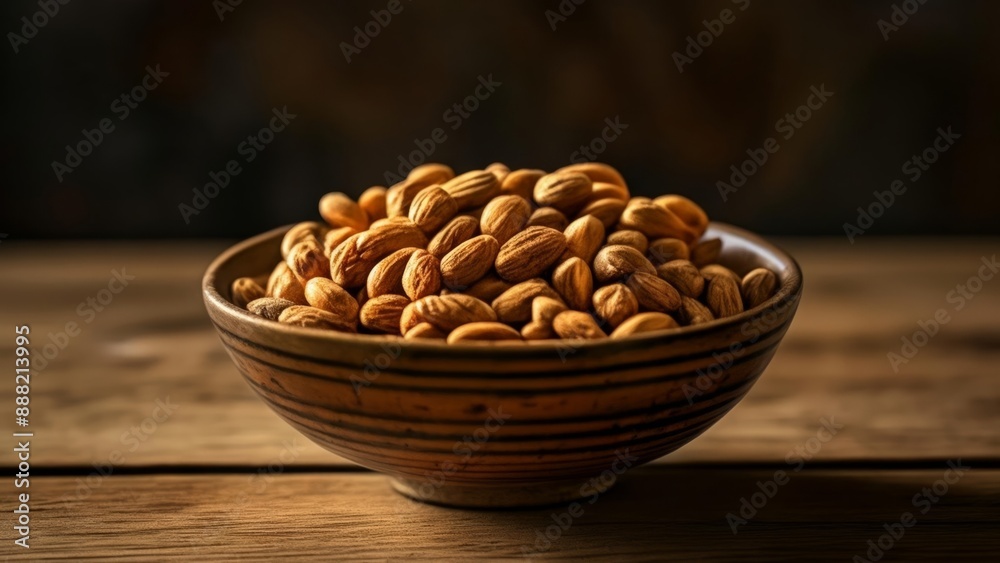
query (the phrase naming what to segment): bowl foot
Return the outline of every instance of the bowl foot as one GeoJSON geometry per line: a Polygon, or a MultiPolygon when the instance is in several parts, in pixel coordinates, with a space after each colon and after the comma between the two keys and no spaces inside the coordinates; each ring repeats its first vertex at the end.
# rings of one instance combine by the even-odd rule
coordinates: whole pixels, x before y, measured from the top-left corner
{"type": "Polygon", "coordinates": [[[581,491],[581,483],[575,481],[503,486],[473,486],[455,485],[447,483],[437,486],[428,481],[391,477],[390,482],[393,489],[399,493],[414,500],[440,505],[463,508],[524,508],[567,503],[585,496],[581,491]]]}

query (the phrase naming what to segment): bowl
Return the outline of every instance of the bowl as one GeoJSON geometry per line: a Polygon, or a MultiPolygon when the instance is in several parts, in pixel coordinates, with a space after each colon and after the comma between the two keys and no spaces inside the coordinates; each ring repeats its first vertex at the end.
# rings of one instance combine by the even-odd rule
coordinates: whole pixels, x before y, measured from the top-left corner
{"type": "Polygon", "coordinates": [[[695,438],[726,414],[750,389],[771,360],[794,315],[802,287],[801,270],[792,257],[757,236],[735,227],[713,222],[705,236],[724,241],[720,262],[740,273],[766,266],[778,275],[780,286],[774,297],[753,310],[705,324],[611,340],[510,342],[455,344],[333,332],[281,324],[253,315],[229,302],[229,288],[237,277],[265,274],[280,260],[280,240],[289,227],[276,229],[237,244],[220,255],[209,267],[202,282],[205,305],[227,352],[250,387],[285,421],[318,445],[363,466],[388,475],[395,490],[422,501],[460,507],[512,507],[558,503],[588,496],[610,485],[627,470],[670,453],[695,438]]]}

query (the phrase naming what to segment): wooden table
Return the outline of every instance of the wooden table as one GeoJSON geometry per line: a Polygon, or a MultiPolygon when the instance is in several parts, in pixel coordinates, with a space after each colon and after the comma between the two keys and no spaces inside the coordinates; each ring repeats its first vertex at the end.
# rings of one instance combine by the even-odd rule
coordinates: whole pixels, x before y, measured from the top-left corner
{"type": "MultiPolygon", "coordinates": [[[[270,412],[243,383],[208,323],[198,287],[204,267],[227,243],[60,244],[7,241],[0,248],[4,363],[13,364],[14,325],[30,324],[34,346],[62,340],[65,347],[32,379],[30,427],[15,428],[12,413],[3,417],[10,431],[31,430],[30,551],[13,545],[12,510],[16,508],[12,478],[4,481],[4,554],[10,557],[67,558],[204,559],[275,558],[282,554],[334,559],[504,559],[530,556],[537,559],[734,560],[873,560],[886,524],[901,538],[882,537],[886,560],[996,560],[1000,544],[1000,281],[989,281],[957,312],[948,292],[971,278],[1000,247],[997,240],[864,240],[853,246],[844,240],[779,240],[802,263],[807,285],[799,313],[770,368],[735,411],[689,445],[655,464],[632,470],[566,526],[565,507],[499,512],[461,511],[414,503],[390,491],[384,478],[317,448],[270,412]],[[886,357],[941,308],[951,319],[896,374],[886,357]],[[133,279],[116,294],[107,290],[115,269],[133,279]],[[742,499],[761,506],[739,521],[742,499]],[[79,324],[79,335],[60,337],[68,322],[79,324]],[[111,299],[99,312],[86,299],[111,299]],[[949,462],[972,469],[948,473],[949,462]],[[895,526],[909,512],[912,526],[895,526]]],[[[9,476],[17,472],[12,437],[3,461],[9,476]]],[[[14,385],[2,386],[0,402],[13,411],[14,385]]]]}

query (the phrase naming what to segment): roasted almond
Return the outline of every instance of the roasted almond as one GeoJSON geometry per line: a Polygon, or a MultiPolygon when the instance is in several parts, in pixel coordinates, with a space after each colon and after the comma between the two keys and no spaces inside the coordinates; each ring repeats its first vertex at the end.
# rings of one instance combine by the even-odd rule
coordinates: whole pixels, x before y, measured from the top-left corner
{"type": "Polygon", "coordinates": [[[681,219],[665,208],[651,202],[635,201],[627,205],[621,215],[619,223],[622,227],[640,231],[651,239],[668,237],[681,239],[690,244],[698,237],[697,233],[689,228],[681,219]]]}
{"type": "Polygon", "coordinates": [[[739,285],[741,282],[741,278],[733,271],[719,264],[710,264],[700,268],[700,273],[706,280],[710,280],[718,276],[722,276],[729,277],[739,285]]]}
{"type": "Polygon", "coordinates": [[[655,264],[660,264],[679,259],[688,260],[690,255],[688,244],[682,240],[675,238],[660,238],[651,241],[647,251],[651,261],[655,264]]]}
{"type": "Polygon", "coordinates": [[[626,284],[633,292],[640,306],[653,311],[662,312],[676,311],[681,305],[681,297],[678,291],[670,284],[656,275],[637,271],[628,278],[626,284]]]}
{"type": "Polygon", "coordinates": [[[557,315],[553,320],[553,329],[561,338],[568,339],[599,339],[607,336],[601,329],[593,317],[588,313],[578,311],[568,310],[557,315]]]}
{"type": "Polygon", "coordinates": [[[747,273],[744,277],[741,284],[741,292],[746,309],[751,309],[760,305],[772,297],[775,293],[778,283],[777,276],[770,270],[763,268],[757,268],[747,273]]]}
{"type": "Polygon", "coordinates": [[[550,322],[548,325],[532,321],[523,326],[520,333],[524,340],[543,340],[553,338],[555,334],[550,322]]]}
{"type": "Polygon", "coordinates": [[[578,213],[578,217],[588,216],[592,216],[599,220],[603,225],[605,229],[609,229],[618,223],[620,217],[626,205],[623,200],[612,198],[603,198],[605,199],[593,200],[589,203],[578,213]]]}
{"type": "Polygon", "coordinates": [[[599,162],[584,162],[569,165],[559,169],[557,172],[568,172],[581,173],[585,175],[593,182],[604,182],[613,184],[627,188],[625,181],[621,174],[614,168],[607,164],[599,162]]]}
{"type": "Polygon", "coordinates": [[[493,236],[501,245],[506,242],[515,234],[523,229],[532,213],[531,207],[528,200],[516,195],[500,195],[486,205],[480,219],[480,229],[483,234],[493,236]]]}
{"type": "Polygon", "coordinates": [[[611,233],[607,236],[606,245],[620,245],[629,246],[638,250],[641,254],[645,254],[649,247],[649,242],[646,236],[639,231],[626,229],[611,233]]]}
{"type": "Polygon", "coordinates": [[[358,198],[358,205],[364,210],[367,217],[370,222],[382,219],[387,218],[386,196],[387,188],[382,186],[372,186],[364,191],[358,198]]]}
{"type": "Polygon", "coordinates": [[[600,249],[594,259],[594,275],[597,281],[602,284],[621,280],[637,272],[642,272],[655,275],[655,268],[644,255],[634,248],[622,245],[609,245],[600,249]]]}
{"type": "Polygon", "coordinates": [[[567,249],[571,255],[578,257],[588,264],[592,262],[604,239],[605,229],[600,220],[592,216],[585,215],[571,222],[564,231],[567,249]]]}
{"type": "Polygon", "coordinates": [[[691,255],[690,260],[695,266],[702,267],[714,263],[718,260],[722,247],[722,243],[721,239],[716,238],[700,241],[691,248],[691,255]]]}
{"type": "Polygon", "coordinates": [[[304,327],[332,330],[343,332],[355,332],[355,324],[326,311],[309,306],[294,305],[284,309],[280,314],[278,320],[283,323],[304,327]]]}
{"type": "Polygon", "coordinates": [[[656,270],[659,277],[669,283],[681,293],[692,298],[697,298],[703,293],[705,280],[696,266],[687,260],[673,260],[657,266],[656,270]]]}
{"type": "Polygon", "coordinates": [[[511,172],[508,166],[502,163],[498,162],[494,162],[483,169],[495,175],[498,181],[502,183],[506,176],[511,172]]]}
{"type": "Polygon", "coordinates": [[[357,230],[351,227],[342,227],[327,231],[323,239],[323,251],[328,260],[333,250],[351,236],[357,234],[357,230]]]}
{"type": "Polygon", "coordinates": [[[602,199],[617,199],[627,203],[630,198],[630,192],[625,186],[601,181],[593,181],[593,191],[591,197],[591,201],[596,201],[602,199]]]}
{"type": "Polygon", "coordinates": [[[707,306],[716,318],[724,318],[738,314],[743,311],[743,304],[740,289],[739,282],[726,275],[717,275],[709,280],[705,298],[707,306]]]}
{"type": "Polygon", "coordinates": [[[678,323],[669,315],[659,312],[644,312],[636,315],[626,320],[611,333],[611,338],[622,338],[636,334],[669,329],[679,328],[678,323]]]}
{"type": "Polygon", "coordinates": [[[415,325],[404,334],[404,338],[409,340],[416,339],[443,339],[447,337],[447,334],[430,323],[422,322],[415,325]]]}
{"type": "Polygon", "coordinates": [[[555,208],[549,207],[540,207],[533,212],[526,223],[526,227],[541,226],[548,227],[559,231],[563,231],[568,226],[569,222],[565,214],[555,208]]]}
{"type": "Polygon", "coordinates": [[[550,326],[555,316],[567,309],[567,305],[562,301],[543,295],[539,295],[531,300],[531,316],[532,322],[546,324],[550,326]]]}
{"type": "Polygon", "coordinates": [[[444,226],[430,241],[427,246],[427,249],[431,254],[440,259],[442,258],[460,244],[472,238],[478,230],[479,226],[479,221],[472,217],[466,216],[458,216],[453,219],[444,226]]]}
{"type": "Polygon", "coordinates": [[[561,300],[559,295],[544,279],[536,278],[519,283],[511,287],[493,300],[492,307],[499,321],[513,324],[526,322],[531,319],[532,311],[532,301],[539,296],[546,296],[554,299],[561,300]]]}
{"type": "Polygon", "coordinates": [[[516,195],[521,197],[530,202],[533,197],[534,186],[540,178],[546,174],[546,171],[535,169],[520,169],[509,172],[501,181],[501,189],[500,193],[504,195],[516,195]]]}
{"type": "Polygon", "coordinates": [[[281,262],[275,269],[268,281],[267,294],[269,296],[283,299],[291,301],[299,305],[307,305],[304,295],[304,290],[303,286],[292,272],[285,262],[281,262]]]}
{"type": "Polygon", "coordinates": [[[299,282],[303,284],[313,277],[327,277],[329,273],[329,262],[320,243],[314,238],[307,238],[293,245],[286,258],[286,263],[299,282]]]}
{"type": "Polygon", "coordinates": [[[461,293],[475,297],[487,303],[490,303],[513,285],[503,280],[494,274],[488,274],[463,291],[461,293]]]}
{"type": "Polygon", "coordinates": [[[435,184],[442,184],[450,180],[456,176],[453,169],[446,165],[439,163],[426,163],[415,167],[407,174],[406,181],[412,184],[425,187],[435,184]]]}
{"type": "Polygon", "coordinates": [[[655,204],[659,205],[669,210],[682,220],[691,230],[695,232],[698,238],[702,236],[706,230],[709,222],[707,215],[702,208],[691,200],[683,196],[672,194],[658,197],[653,200],[655,204]]]}
{"type": "Polygon", "coordinates": [[[413,223],[392,222],[376,228],[361,232],[349,238],[331,253],[330,264],[330,278],[344,287],[358,287],[365,283],[371,269],[381,260],[393,252],[408,247],[424,248],[427,244],[427,237],[413,223]],[[354,242],[353,251],[350,245],[354,242]]]}
{"type": "Polygon", "coordinates": [[[359,305],[353,296],[348,292],[331,280],[326,278],[312,278],[305,286],[304,291],[305,297],[310,306],[326,311],[335,315],[346,323],[352,324],[356,321],[359,310],[359,305]]]}
{"type": "Polygon", "coordinates": [[[536,203],[540,206],[551,206],[568,215],[572,215],[586,204],[592,194],[592,182],[588,177],[580,173],[568,172],[547,174],[538,180],[534,188],[533,196],[536,203]]]}
{"type": "Polygon", "coordinates": [[[308,221],[295,224],[287,231],[282,240],[280,248],[282,259],[286,258],[292,247],[297,243],[308,238],[314,239],[318,242],[322,241],[326,234],[327,227],[317,222],[308,221]]]}
{"type": "Polygon", "coordinates": [[[429,295],[435,294],[441,289],[442,276],[438,259],[425,250],[417,250],[410,257],[406,265],[402,280],[403,289],[408,297],[414,301],[429,295]]]}
{"type": "Polygon", "coordinates": [[[281,312],[290,307],[296,304],[289,300],[271,297],[263,297],[249,302],[246,307],[249,312],[273,321],[278,321],[281,312]]]}
{"type": "Polygon", "coordinates": [[[593,291],[593,278],[589,267],[585,261],[578,257],[572,257],[558,266],[554,270],[552,278],[552,286],[561,296],[569,308],[581,311],[585,311],[589,308],[593,291]]]}
{"type": "Polygon", "coordinates": [[[499,252],[500,246],[496,239],[488,234],[484,234],[473,238],[459,245],[446,255],[440,262],[441,276],[444,285],[453,290],[463,291],[487,274],[491,270],[499,252]]]}
{"type": "Polygon", "coordinates": [[[696,299],[681,295],[682,303],[680,308],[678,314],[685,324],[692,326],[706,323],[714,320],[714,316],[710,310],[703,304],[696,299]]]}
{"type": "Polygon", "coordinates": [[[497,317],[492,308],[484,302],[470,296],[459,294],[452,294],[443,296],[431,295],[414,302],[416,315],[421,321],[430,323],[444,331],[449,332],[465,324],[483,321],[496,321],[497,317]]]}
{"type": "Polygon", "coordinates": [[[410,206],[408,216],[415,225],[426,234],[431,235],[437,231],[458,213],[458,204],[448,193],[438,186],[429,186],[420,191],[414,198],[410,206]]]}
{"type": "MultiPolygon", "coordinates": [[[[424,322],[421,318],[416,309],[416,302],[410,302],[403,310],[400,317],[400,330],[401,334],[406,335],[407,333],[418,325],[424,322]]],[[[443,336],[447,336],[445,332],[443,336]]]]}
{"type": "Polygon", "coordinates": [[[242,277],[235,280],[231,286],[231,302],[238,307],[245,308],[249,302],[265,297],[266,293],[265,289],[252,278],[248,277],[242,277]]]}
{"type": "Polygon", "coordinates": [[[472,322],[456,328],[448,335],[447,340],[449,344],[468,341],[490,341],[521,340],[522,338],[519,332],[508,325],[497,322],[472,322]]]}
{"type": "Polygon", "coordinates": [[[504,279],[513,283],[524,281],[538,276],[555,263],[566,248],[566,238],[562,232],[546,227],[529,227],[514,236],[501,246],[495,262],[496,271],[504,279]]]}
{"type": "Polygon", "coordinates": [[[594,309],[598,317],[602,319],[608,327],[615,328],[627,319],[635,315],[638,311],[638,302],[635,296],[627,286],[621,283],[616,283],[602,287],[595,291],[592,300],[594,309]]]}
{"type": "Polygon", "coordinates": [[[500,184],[495,174],[484,170],[474,170],[455,177],[440,186],[455,199],[460,210],[472,209],[486,205],[491,199],[500,193],[500,184]]]}
{"type": "Polygon", "coordinates": [[[400,320],[403,310],[411,301],[406,297],[392,294],[370,298],[360,310],[360,322],[366,328],[375,332],[400,335],[400,320]]]}
{"type": "Polygon", "coordinates": [[[327,223],[334,228],[351,227],[359,231],[368,228],[369,221],[365,212],[358,204],[345,194],[338,192],[332,192],[323,196],[319,202],[319,213],[327,223]]]}
{"type": "Polygon", "coordinates": [[[397,217],[407,217],[413,200],[419,192],[429,186],[427,184],[411,182],[405,180],[388,188],[386,194],[386,206],[387,218],[391,219],[397,217]]]}
{"type": "Polygon", "coordinates": [[[378,262],[369,272],[366,283],[367,295],[370,298],[388,294],[404,295],[403,280],[405,270],[410,257],[420,249],[413,247],[408,247],[393,252],[378,262]]]}

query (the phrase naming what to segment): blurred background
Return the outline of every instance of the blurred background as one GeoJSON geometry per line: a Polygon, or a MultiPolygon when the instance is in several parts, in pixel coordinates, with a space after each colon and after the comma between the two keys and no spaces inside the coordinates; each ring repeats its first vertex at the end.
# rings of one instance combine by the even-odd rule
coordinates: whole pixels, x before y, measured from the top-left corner
{"type": "Polygon", "coordinates": [[[318,217],[315,202],[329,190],[356,195],[371,185],[385,185],[404,160],[442,161],[461,171],[501,161],[512,167],[554,169],[585,156],[580,147],[622,170],[635,194],[681,193],[697,199],[714,218],[775,235],[836,235],[897,178],[908,188],[866,234],[1000,234],[997,154],[1000,149],[1000,36],[994,30],[1000,11],[998,2],[895,2],[863,1],[824,2],[721,0],[706,2],[507,1],[503,2],[373,1],[363,2],[71,2],[50,17],[36,0],[3,2],[5,133],[0,152],[3,174],[0,230],[12,238],[79,238],[242,237],[291,222],[318,217]],[[771,136],[780,148],[724,201],[717,186],[771,136]],[[941,127],[962,136],[913,182],[902,165],[932,145],[941,127]],[[234,159],[241,169],[197,214],[183,214],[178,206],[197,204],[195,194],[234,159]],[[833,94],[786,136],[777,122],[800,108],[820,86],[833,94]],[[246,139],[270,125],[275,107],[296,116],[260,149],[249,150],[246,139]]]}

